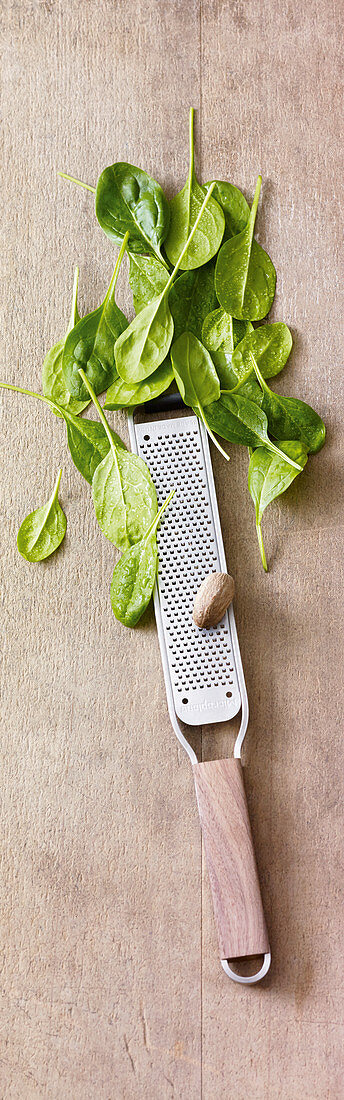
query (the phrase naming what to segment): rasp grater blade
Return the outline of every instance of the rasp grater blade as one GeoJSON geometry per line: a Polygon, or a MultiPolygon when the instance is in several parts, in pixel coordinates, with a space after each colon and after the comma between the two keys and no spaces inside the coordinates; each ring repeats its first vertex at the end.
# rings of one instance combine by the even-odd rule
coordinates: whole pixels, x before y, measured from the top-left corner
{"type": "Polygon", "coordinates": [[[175,710],[179,718],[191,725],[201,725],[230,719],[239,711],[241,704],[240,679],[243,675],[232,607],[216,627],[200,631],[193,622],[192,612],[195,593],[207,573],[226,570],[226,565],[207,438],[197,416],[192,415],[130,424],[131,443],[148,465],[156,487],[159,503],[165,499],[172,487],[177,489],[158,533],[159,557],[158,590],[155,595],[155,610],[159,606],[175,710]]]}

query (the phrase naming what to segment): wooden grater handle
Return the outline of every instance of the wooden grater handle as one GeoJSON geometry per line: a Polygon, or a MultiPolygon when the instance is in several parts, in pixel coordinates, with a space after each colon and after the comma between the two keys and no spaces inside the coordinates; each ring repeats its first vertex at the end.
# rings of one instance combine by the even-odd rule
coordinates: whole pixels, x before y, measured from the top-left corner
{"type": "Polygon", "coordinates": [[[215,921],[219,940],[220,956],[222,960],[266,953],[270,950],[261,897],[244,785],[242,768],[239,760],[233,758],[197,763],[193,766],[197,799],[212,892],[215,921]]]}

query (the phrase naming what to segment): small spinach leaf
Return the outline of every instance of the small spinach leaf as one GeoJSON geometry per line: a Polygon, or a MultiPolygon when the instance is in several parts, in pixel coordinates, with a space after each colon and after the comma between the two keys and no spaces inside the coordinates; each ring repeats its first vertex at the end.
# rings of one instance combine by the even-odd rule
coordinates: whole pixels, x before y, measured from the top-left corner
{"type": "Polygon", "coordinates": [[[148,526],[153,520],[157,511],[157,502],[155,488],[148,467],[140,457],[119,446],[113,436],[103,411],[91,386],[83,371],[83,380],[94,403],[110,444],[108,453],[95,470],[92,481],[92,496],[97,520],[104,535],[119,549],[126,549],[141,538],[148,526]]]}
{"type": "Polygon", "coordinates": [[[204,320],[202,330],[202,342],[211,354],[222,388],[231,388],[236,385],[237,379],[231,368],[233,355],[236,346],[240,343],[247,332],[252,332],[253,328],[250,322],[237,320],[233,318],[220,307],[209,313],[204,320]]]}
{"type": "Polygon", "coordinates": [[[126,626],[134,627],[137,623],[146,609],[151,598],[155,582],[157,566],[157,552],[156,531],[163,513],[174,495],[173,489],[160,509],[147,531],[141,540],[124,552],[121,558],[115,567],[110,590],[112,608],[116,618],[126,626]]]}
{"type": "Polygon", "coordinates": [[[198,339],[190,332],[184,332],[172,346],[171,351],[172,366],[179,390],[185,403],[194,409],[199,405],[208,405],[213,401],[217,401],[220,395],[220,387],[218,377],[210,355],[198,339]]]}
{"type": "Polygon", "coordinates": [[[308,452],[315,453],[321,449],[325,441],[325,426],[319,415],[307,404],[301,400],[291,397],[286,397],[273,392],[268,386],[259,368],[254,356],[251,355],[255,372],[263,393],[262,407],[267,416],[270,433],[278,439],[288,437],[289,440],[299,440],[308,452]]]}
{"type": "Polygon", "coordinates": [[[169,277],[168,272],[161,262],[153,256],[144,256],[137,254],[129,254],[129,281],[133,296],[133,302],[136,315],[147,305],[162,292],[166,285],[169,277]]]}
{"type": "Polygon", "coordinates": [[[120,266],[125,251],[128,235],[126,235],[121,248],[107,294],[101,306],[80,320],[68,335],[64,348],[62,366],[66,384],[71,394],[83,401],[88,395],[86,387],[82,384],[78,368],[83,369],[96,393],[100,393],[110,385],[116,376],[114,357],[114,345],[117,338],[127,327],[128,322],[114,300],[114,294],[120,266]]]}
{"type": "MultiPolygon", "coordinates": [[[[107,454],[110,448],[109,438],[102,424],[96,421],[85,418],[77,418],[66,412],[64,417],[66,425],[69,450],[75,466],[88,483],[91,484],[95,470],[107,454]]],[[[118,435],[110,429],[114,441],[114,445],[126,449],[124,444],[118,435]]]]}
{"type": "Polygon", "coordinates": [[[58,501],[58,492],[62,470],[59,471],[54,489],[48,502],[31,513],[26,517],[20,527],[17,538],[17,544],[19,552],[27,561],[32,562],[42,561],[51,555],[61,543],[65,535],[67,523],[66,517],[58,501]]]}
{"type": "Polygon", "coordinates": [[[211,402],[217,404],[220,396],[220,386],[217,374],[210,355],[198,339],[191,332],[184,332],[172,346],[171,351],[171,358],[175,379],[184,402],[193,409],[204,423],[213,441],[224,457],[228,460],[228,456],[214,436],[208,419],[206,406],[212,406],[211,402]]]}
{"type": "Polygon", "coordinates": [[[164,290],[161,295],[152,301],[139,312],[128,327],[117,340],[115,346],[115,359],[117,371],[122,380],[130,384],[141,381],[153,374],[167,356],[173,336],[173,322],[166,294],[164,290]]]}
{"type": "Polygon", "coordinates": [[[253,366],[250,356],[253,355],[264,378],[270,378],[280,373],[288,359],[292,348],[292,336],[286,324],[278,322],[271,324],[267,324],[247,333],[236,347],[232,359],[232,367],[239,381],[243,382],[252,374],[253,366]]]}
{"type": "Polygon", "coordinates": [[[174,378],[172,366],[168,356],[164,361],[150,377],[142,382],[129,384],[125,382],[119,377],[108,390],[104,407],[106,409],[115,410],[126,407],[133,408],[134,406],[143,404],[161,395],[170,385],[174,378]]]}
{"type": "Polygon", "coordinates": [[[216,307],[217,302],[214,281],[214,263],[210,263],[200,268],[184,272],[174,283],[169,294],[169,304],[174,324],[174,339],[177,340],[181,334],[187,330],[192,332],[198,339],[202,339],[202,324],[205,315],[216,307]]]}
{"type": "Polygon", "coordinates": [[[285,492],[297,475],[298,471],[292,468],[287,460],[283,460],[283,453],[298,463],[299,467],[303,468],[307,461],[307,452],[302,443],[285,441],[281,445],[281,455],[273,454],[264,447],[256,448],[250,458],[248,477],[248,487],[255,506],[256,516],[256,526],[259,546],[264,569],[267,571],[267,566],[261,528],[261,524],[263,513],[268,504],[285,492]]]}
{"type": "Polygon", "coordinates": [[[165,265],[160,250],[168,231],[170,218],[169,204],[160,185],[145,172],[127,162],[118,162],[107,168],[101,173],[97,183],[95,205],[96,216],[106,235],[120,245],[127,234],[129,252],[142,254],[152,252],[165,265]]]}
{"type": "Polygon", "coordinates": [[[80,412],[89,404],[89,400],[83,401],[79,401],[72,396],[67,389],[62,369],[62,364],[63,352],[66,339],[72,329],[80,319],[77,306],[77,297],[79,270],[76,266],[74,278],[72,301],[70,318],[65,337],[53,346],[48,352],[44,360],[42,370],[42,384],[43,392],[46,397],[50,397],[56,401],[64,408],[77,415],[80,412]]]}
{"type": "Polygon", "coordinates": [[[173,334],[173,321],[168,302],[168,294],[178,271],[182,264],[183,258],[191,241],[197,230],[198,225],[211,198],[212,188],[207,193],[197,217],[193,225],[188,239],[182,251],[162,293],[141,311],[117,340],[115,346],[115,354],[116,366],[118,373],[123,380],[129,383],[138,382],[150,376],[164,360],[169,350],[173,334]]]}
{"type": "MultiPolygon", "coordinates": [[[[223,392],[219,400],[207,406],[205,411],[207,420],[212,430],[230,442],[239,443],[249,447],[259,447],[262,443],[270,450],[276,454],[281,454],[276,445],[269,440],[267,432],[268,423],[265,413],[249,399],[238,394],[223,392]]],[[[286,460],[295,466],[291,458],[286,460]]]]}
{"type": "MultiPolygon", "coordinates": [[[[96,421],[76,416],[51,399],[45,397],[38,393],[7,383],[0,382],[0,387],[31,396],[45,403],[54,413],[65,421],[67,432],[67,437],[70,453],[75,466],[90,485],[96,468],[108,452],[110,448],[109,438],[102,424],[96,421]]],[[[117,446],[126,449],[124,444],[116,433],[109,429],[117,446]]]]}
{"type": "Polygon", "coordinates": [[[264,317],[268,312],[274,299],[276,279],[275,269],[269,256],[255,240],[253,236],[262,178],[259,175],[248,224],[244,230],[224,243],[220,249],[216,264],[215,279],[216,293],[221,306],[234,317],[239,319],[258,320],[264,317]]]}
{"type": "MultiPolygon", "coordinates": [[[[225,219],[222,209],[213,197],[202,217],[202,222],[189,245],[185,249],[186,244],[203,204],[205,189],[201,187],[196,178],[194,170],[193,111],[191,107],[190,114],[189,139],[189,172],[187,180],[183,188],[170,202],[170,227],[165,243],[165,250],[172,266],[176,264],[183,248],[183,259],[180,266],[186,270],[200,267],[216,255],[222,241],[225,225],[225,219]]],[[[211,184],[212,192],[215,186],[211,184]]]]}
{"type": "MultiPolygon", "coordinates": [[[[244,229],[248,222],[250,214],[250,209],[244,196],[239,189],[229,182],[215,180],[214,197],[222,209],[225,217],[225,229],[223,237],[223,242],[239,233],[244,229]]],[[[207,183],[205,189],[211,184],[207,183]]]]}

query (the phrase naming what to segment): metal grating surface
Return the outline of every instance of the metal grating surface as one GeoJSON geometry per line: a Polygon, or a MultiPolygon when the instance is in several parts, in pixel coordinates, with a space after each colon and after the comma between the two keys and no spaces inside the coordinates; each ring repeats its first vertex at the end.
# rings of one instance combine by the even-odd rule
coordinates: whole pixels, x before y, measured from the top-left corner
{"type": "MultiPolygon", "coordinates": [[[[195,416],[135,424],[138,452],[145,459],[152,473],[160,505],[174,486],[176,493],[161,523],[158,534],[159,556],[159,591],[162,622],[170,672],[175,710],[181,719],[192,725],[222,721],[232,718],[241,707],[241,697],[233,653],[229,617],[227,613],[217,628],[201,631],[193,624],[192,613],[195,594],[206,573],[222,569],[214,513],[217,508],[216,498],[212,502],[199,423],[195,416]]],[[[217,527],[221,538],[217,511],[217,527]]]]}

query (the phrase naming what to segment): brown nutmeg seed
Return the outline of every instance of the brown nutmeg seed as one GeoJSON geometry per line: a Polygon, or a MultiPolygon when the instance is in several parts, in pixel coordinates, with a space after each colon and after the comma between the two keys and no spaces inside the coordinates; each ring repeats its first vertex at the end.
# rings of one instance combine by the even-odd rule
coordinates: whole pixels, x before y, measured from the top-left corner
{"type": "Polygon", "coordinates": [[[228,573],[223,573],[215,572],[208,575],[203,581],[196,594],[193,610],[193,619],[196,625],[200,628],[215,626],[219,623],[233,599],[235,590],[235,586],[233,578],[228,573]]]}

